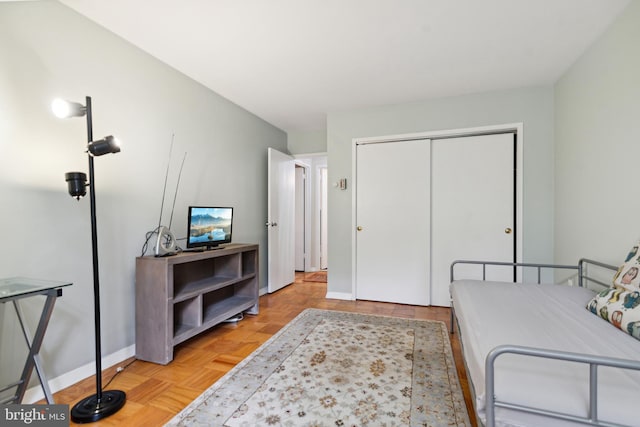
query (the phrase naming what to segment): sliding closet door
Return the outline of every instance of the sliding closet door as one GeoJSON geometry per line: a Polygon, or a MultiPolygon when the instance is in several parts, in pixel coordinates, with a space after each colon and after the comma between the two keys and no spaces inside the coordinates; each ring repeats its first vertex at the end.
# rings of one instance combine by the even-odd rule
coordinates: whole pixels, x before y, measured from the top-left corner
{"type": "MultiPolygon", "coordinates": [[[[432,293],[432,305],[449,306],[450,264],[455,260],[487,260],[513,262],[515,257],[515,144],[514,133],[432,140],[432,189],[432,229],[431,233],[432,263],[431,275],[432,293]]],[[[513,281],[513,269],[503,269],[499,271],[489,271],[488,279],[513,281]]],[[[480,272],[476,269],[476,276],[480,278],[480,272]]],[[[470,270],[464,267],[457,271],[470,270]]]]}
{"type": "Polygon", "coordinates": [[[356,202],[357,206],[356,259],[356,298],[361,299],[419,305],[430,305],[429,270],[430,249],[429,223],[430,174],[429,170],[430,146],[427,140],[357,145],[357,175],[356,202]]]}

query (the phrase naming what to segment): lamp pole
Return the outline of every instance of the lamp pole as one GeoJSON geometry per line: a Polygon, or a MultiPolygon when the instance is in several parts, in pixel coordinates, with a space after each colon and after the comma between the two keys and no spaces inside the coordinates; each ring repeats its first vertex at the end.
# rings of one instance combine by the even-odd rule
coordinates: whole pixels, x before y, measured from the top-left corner
{"type": "MultiPolygon", "coordinates": [[[[94,305],[95,339],[96,369],[96,399],[99,405],[102,400],[101,338],[100,292],[99,279],[98,247],[95,193],[94,166],[94,157],[88,152],[89,184],[91,227],[92,249],[93,275],[94,305]]],[[[89,145],[93,141],[91,97],[86,96],[87,141],[89,145]]]]}
{"type": "Polygon", "coordinates": [[[126,399],[126,394],[119,390],[102,391],[101,345],[100,296],[98,250],[95,192],[94,161],[91,148],[93,142],[91,97],[87,96],[84,114],[86,115],[87,128],[89,179],[88,183],[90,199],[91,230],[92,246],[94,305],[95,347],[96,385],[96,394],[87,397],[75,404],[71,411],[71,419],[77,423],[85,423],[94,422],[113,414],[124,406],[126,399]]]}

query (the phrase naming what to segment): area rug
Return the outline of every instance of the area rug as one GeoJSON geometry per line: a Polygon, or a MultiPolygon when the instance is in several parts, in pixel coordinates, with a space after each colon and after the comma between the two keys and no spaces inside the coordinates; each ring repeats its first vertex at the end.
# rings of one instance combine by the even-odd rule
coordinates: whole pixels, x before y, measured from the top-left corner
{"type": "Polygon", "coordinates": [[[169,422],[169,426],[399,426],[466,426],[470,425],[452,354],[446,326],[442,322],[408,319],[313,309],[307,309],[214,384],[169,422]]]}
{"type": "Polygon", "coordinates": [[[325,271],[318,271],[320,272],[309,273],[305,273],[303,281],[308,282],[322,282],[327,283],[327,272],[325,271]]]}

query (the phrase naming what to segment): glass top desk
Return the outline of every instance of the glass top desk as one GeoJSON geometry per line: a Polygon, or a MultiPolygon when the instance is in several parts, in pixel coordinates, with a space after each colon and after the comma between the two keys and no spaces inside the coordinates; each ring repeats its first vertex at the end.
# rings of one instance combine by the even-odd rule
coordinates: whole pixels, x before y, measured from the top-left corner
{"type": "Polygon", "coordinates": [[[17,387],[16,393],[11,397],[3,399],[0,404],[13,403],[21,403],[25,393],[35,366],[46,399],[49,404],[54,403],[47,381],[43,371],[39,353],[47,326],[51,316],[56,299],[62,295],[62,288],[70,285],[73,283],[34,279],[22,277],[14,277],[12,278],[0,279],[0,303],[12,302],[16,312],[29,352],[20,379],[16,382],[1,388],[0,393],[12,388],[17,387]],[[46,296],[39,322],[32,342],[31,335],[25,322],[24,322],[19,300],[38,295],[46,296]]]}

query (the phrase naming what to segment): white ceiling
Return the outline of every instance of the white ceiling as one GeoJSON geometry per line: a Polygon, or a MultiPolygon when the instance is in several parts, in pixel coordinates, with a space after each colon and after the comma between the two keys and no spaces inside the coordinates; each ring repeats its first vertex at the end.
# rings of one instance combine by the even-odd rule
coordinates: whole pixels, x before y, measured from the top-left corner
{"type": "Polygon", "coordinates": [[[552,84],[608,27],[630,0],[146,0],[60,0],[65,4],[214,91],[285,131],[307,131],[324,129],[328,112],[418,101],[432,98],[527,86],[552,84]]]}

